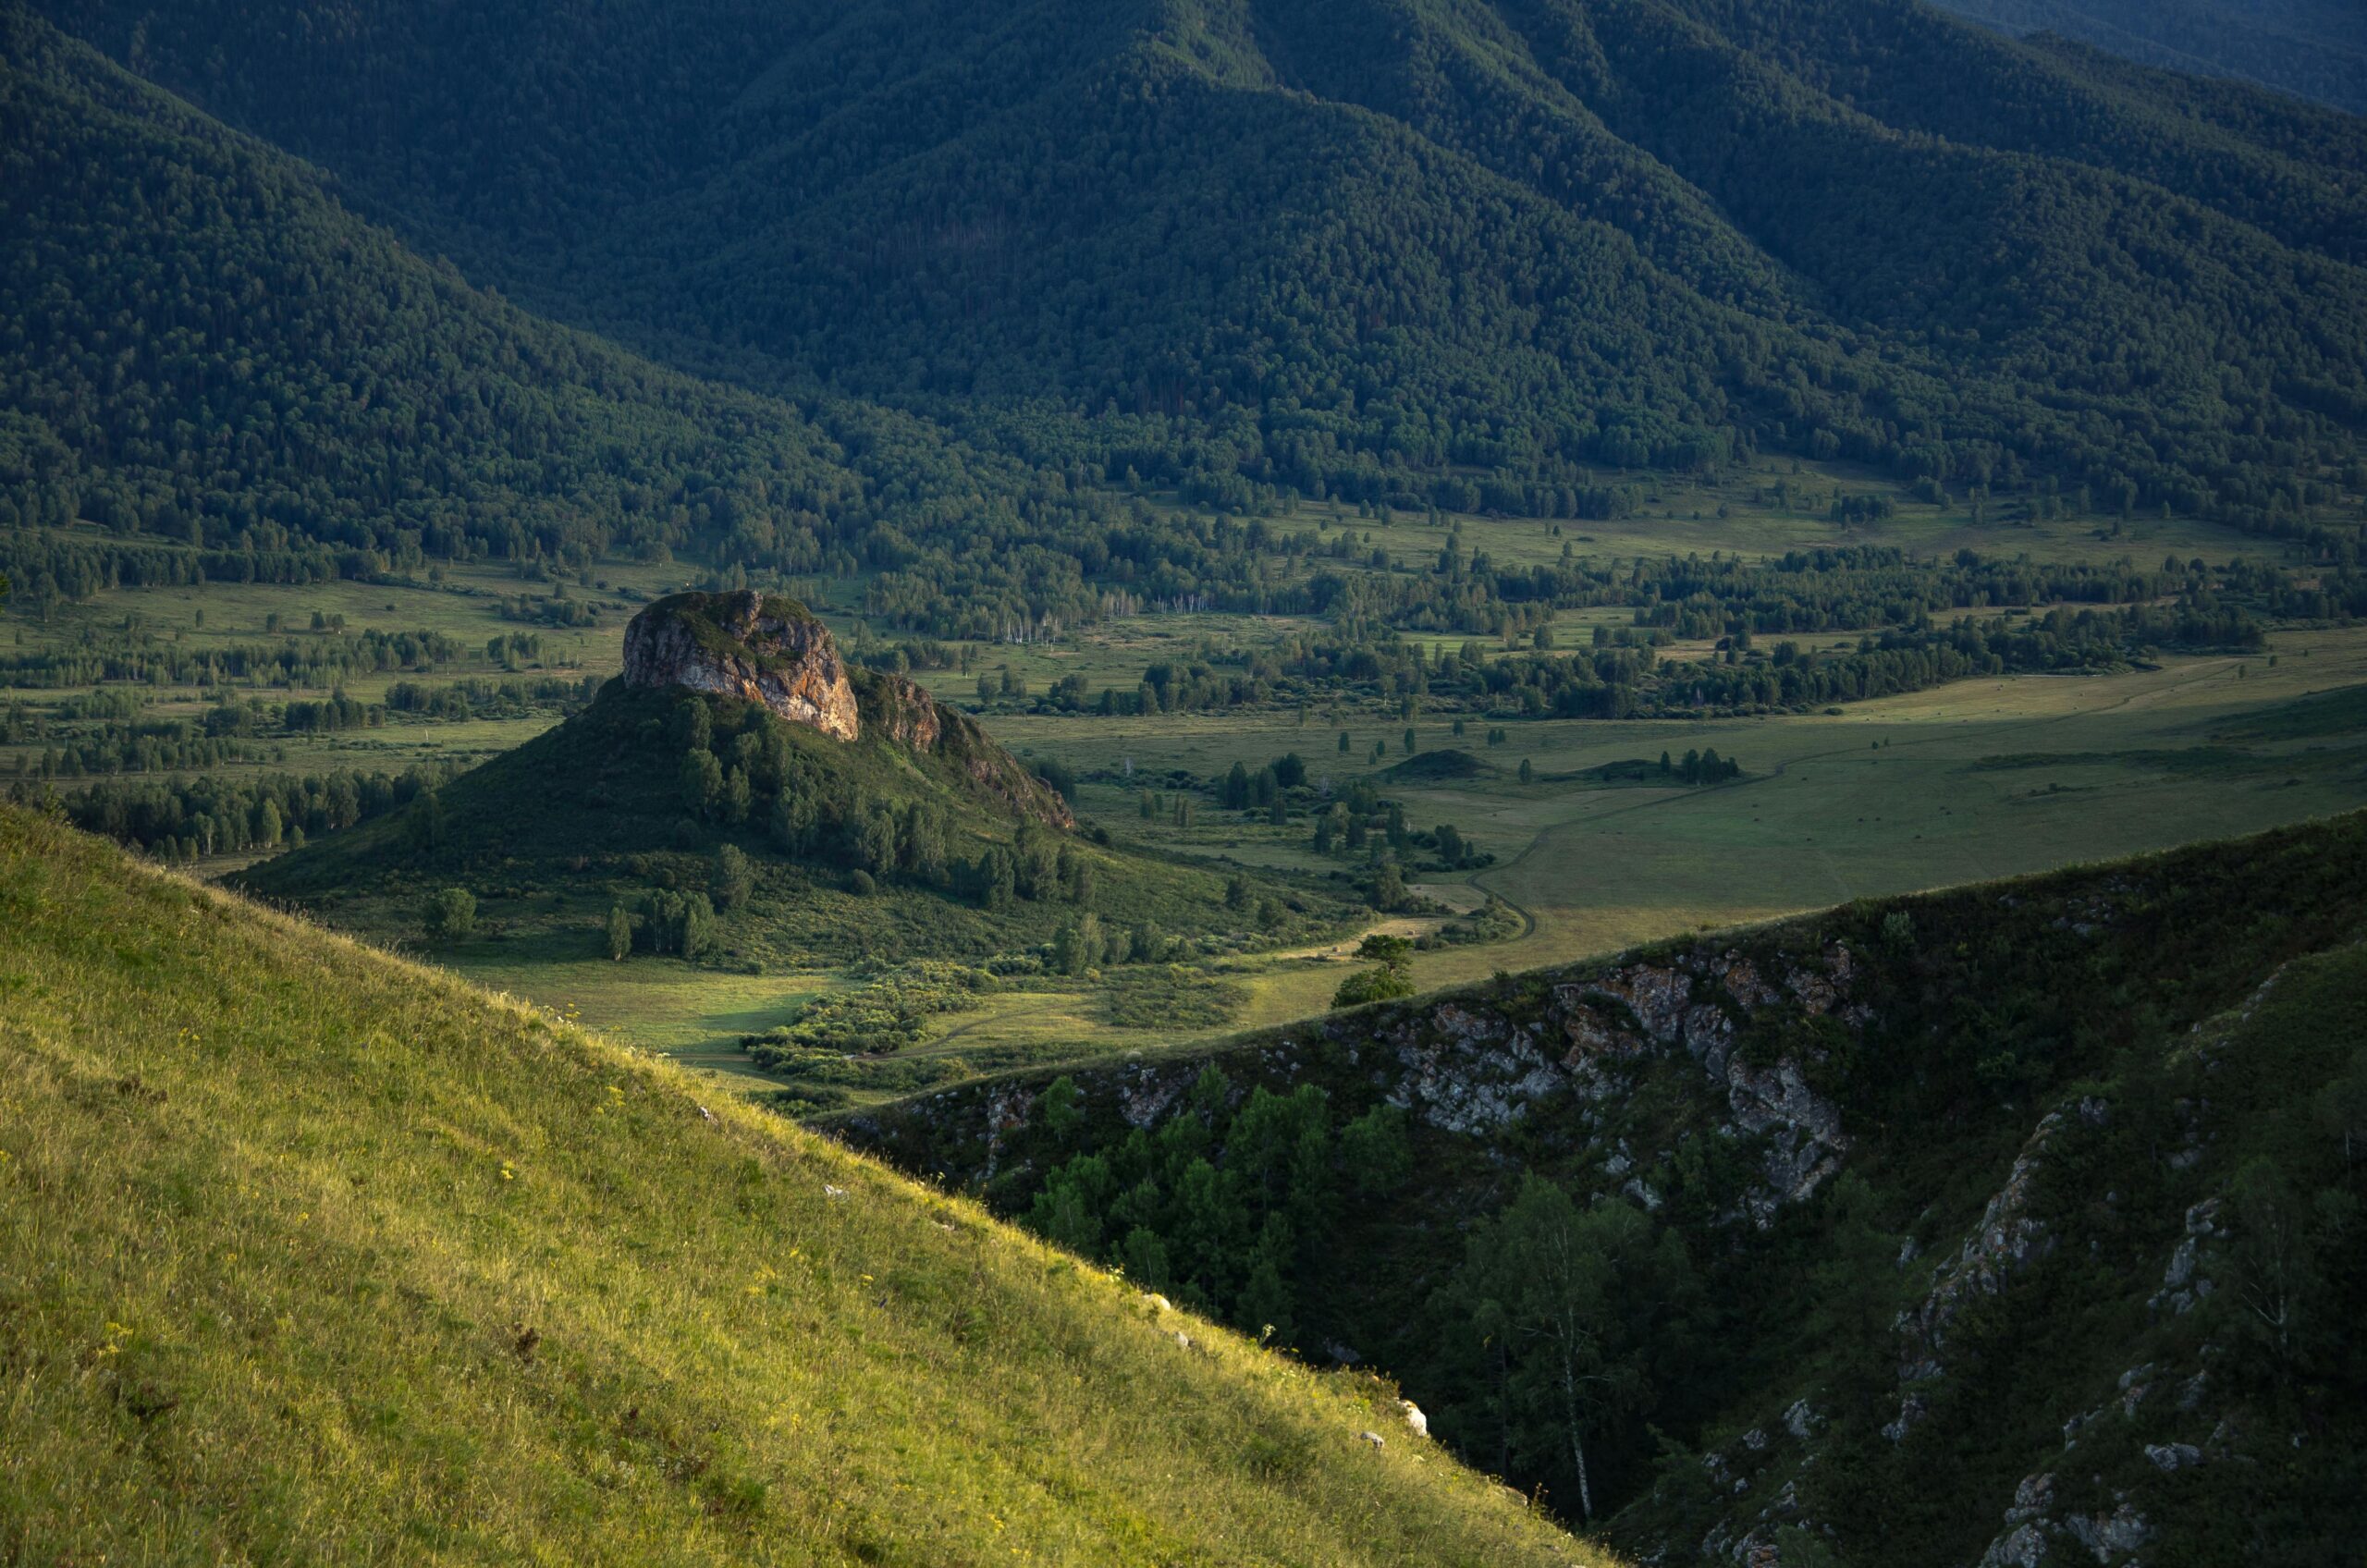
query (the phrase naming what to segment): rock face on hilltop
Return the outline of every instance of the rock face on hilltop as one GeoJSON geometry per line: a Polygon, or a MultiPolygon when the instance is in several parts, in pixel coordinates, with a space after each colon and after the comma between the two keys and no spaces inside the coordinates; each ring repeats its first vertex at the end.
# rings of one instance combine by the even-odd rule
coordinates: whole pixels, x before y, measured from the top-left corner
{"type": "Polygon", "coordinates": [[[655,602],[633,619],[626,633],[623,679],[629,688],[694,691],[759,704],[784,720],[852,743],[865,736],[956,770],[974,789],[1017,814],[1065,829],[1075,825],[1065,802],[966,715],[939,704],[925,687],[904,678],[846,666],[827,627],[794,601],[742,591],[724,594],[683,593],[655,602]]]}
{"type": "Polygon", "coordinates": [[[688,593],[663,598],[636,616],[626,630],[623,675],[628,687],[690,689],[758,704],[783,719],[851,741],[862,732],[859,708],[847,669],[827,628],[793,601],[742,591],[717,594],[688,593]]]}
{"type": "Polygon", "coordinates": [[[923,686],[901,676],[861,671],[858,698],[864,722],[875,736],[959,770],[972,786],[1016,813],[1061,828],[1074,827],[1074,819],[1064,800],[999,744],[968,715],[938,702],[923,686]]]}

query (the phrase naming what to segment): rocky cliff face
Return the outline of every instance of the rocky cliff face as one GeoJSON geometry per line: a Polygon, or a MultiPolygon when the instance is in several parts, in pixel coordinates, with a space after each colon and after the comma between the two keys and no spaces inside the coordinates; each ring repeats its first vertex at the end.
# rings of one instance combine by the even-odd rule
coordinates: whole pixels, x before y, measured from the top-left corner
{"type": "Polygon", "coordinates": [[[1279,1299],[1307,1354],[1384,1366],[1467,1456],[1572,1497],[1545,1439],[1525,1452],[1504,1440],[1522,1420],[1502,1367],[1437,1312],[1478,1229],[1541,1175],[1588,1211],[1627,1204],[1689,1259],[1689,1282],[1654,1297],[1652,1266],[1631,1260],[1613,1294],[1640,1297],[1670,1358],[1652,1407],[1600,1422],[1589,1449],[1613,1540],[1642,1562],[1786,1566],[1912,1562],[2022,1568],[2076,1562],[2332,1562],[2356,1525],[2302,1537],[2296,1521],[2354,1502],[2364,1400],[2355,1361],[2282,1334],[2308,1247],[2324,1258],[2322,1330],[2360,1319],[2355,1221],[2307,1230],[2316,1194],[2354,1189],[2356,1129],[2322,1109],[2367,1083],[2367,814],[2227,845],[1811,916],[1308,1021],[1194,1054],[1155,1053],[983,1080],[844,1117],[834,1130],[910,1170],[976,1188],[1003,1211],[1102,1226],[1096,1253],[1139,1273],[1196,1250],[1187,1280],[1239,1320],[1271,1321],[1279,1299]],[[1312,1087],[1337,1129],[1393,1109],[1407,1131],[1397,1183],[1365,1196],[1350,1154],[1274,1202],[1308,1242],[1290,1294],[1238,1285],[1259,1255],[1244,1240],[1221,1275],[1202,1219],[1134,1236],[1142,1147],[1208,1148],[1211,1170],[1258,1145],[1212,1143],[1219,1106],[1235,1118],[1312,1087]],[[2224,1525],[2245,1512],[2281,1522],[2238,1541],[2224,1525]],[[2280,1529],[2301,1545],[2280,1555],[2249,1550],[2280,1529]]]}
{"type": "Polygon", "coordinates": [[[720,594],[685,594],[669,596],[639,613],[627,628],[623,677],[629,687],[688,689],[759,704],[787,722],[806,726],[847,741],[857,739],[862,729],[858,704],[844,664],[827,628],[793,602],[746,591],[720,594]]]}
{"type": "Polygon", "coordinates": [[[628,687],[697,691],[760,704],[782,719],[851,742],[867,735],[953,771],[971,788],[1010,811],[1063,829],[1075,826],[1062,800],[964,714],[943,705],[915,681],[845,665],[827,627],[792,601],[742,592],[716,594],[689,593],[669,596],[644,609],[627,628],[623,677],[628,687]]]}
{"type": "Polygon", "coordinates": [[[958,771],[970,787],[1018,814],[1060,828],[1074,827],[1074,819],[1064,801],[994,740],[970,716],[938,703],[922,685],[901,677],[865,671],[859,680],[858,697],[865,725],[878,737],[958,771]]]}

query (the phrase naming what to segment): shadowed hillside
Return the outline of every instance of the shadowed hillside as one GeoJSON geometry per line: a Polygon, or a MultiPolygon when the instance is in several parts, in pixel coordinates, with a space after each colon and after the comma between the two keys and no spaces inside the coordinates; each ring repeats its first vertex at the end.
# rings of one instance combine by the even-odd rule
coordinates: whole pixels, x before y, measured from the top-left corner
{"type": "Polygon", "coordinates": [[[1654,1561],[2030,1563],[2093,1551],[2095,1561],[2304,1564],[2333,1561],[2367,1524],[2352,1486],[2367,1380],[2355,1325],[2367,1303],[2367,1234],[2358,1221],[2367,1109],[2367,817],[2354,815],[2235,842],[1721,933],[1429,998],[1366,1008],[1207,1050],[966,1086],[842,1121],[855,1142],[961,1185],[1136,1280],[1249,1326],[1269,1324],[1313,1362],[1369,1361],[1404,1381],[1450,1443],[1654,1561]]]}
{"type": "Polygon", "coordinates": [[[898,0],[851,6],[508,1],[422,18],[404,6],[50,0],[43,9],[211,112],[334,169],[364,208],[554,313],[753,386],[821,384],[930,410],[984,442],[1116,479],[1127,471],[1220,503],[1295,493],[1551,516],[1581,511],[1596,467],[1699,468],[1752,449],[1865,460],[1905,477],[2007,493],[2042,478],[2109,505],[2206,513],[2283,533],[2329,477],[2347,484],[2367,427],[2367,214],[2360,122],[2287,99],[2015,42],[1907,0],[1355,0],[1034,1],[1015,7],[898,0]]]}

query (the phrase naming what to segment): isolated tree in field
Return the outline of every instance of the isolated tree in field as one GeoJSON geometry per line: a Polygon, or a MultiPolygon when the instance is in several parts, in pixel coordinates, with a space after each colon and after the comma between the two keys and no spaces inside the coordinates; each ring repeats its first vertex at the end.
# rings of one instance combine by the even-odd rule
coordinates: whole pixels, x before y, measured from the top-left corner
{"type": "Polygon", "coordinates": [[[621,902],[612,905],[607,918],[605,935],[607,949],[612,961],[621,962],[632,953],[633,939],[633,926],[631,913],[621,902]]]}
{"type": "Polygon", "coordinates": [[[425,933],[431,939],[450,940],[468,937],[473,931],[477,900],[467,889],[455,887],[445,888],[431,896],[423,913],[423,923],[425,933]]]}
{"type": "Polygon", "coordinates": [[[1404,937],[1376,934],[1367,937],[1358,949],[1358,957],[1373,961],[1376,966],[1349,976],[1336,990],[1332,1006],[1342,1008],[1411,996],[1416,989],[1410,974],[1411,943],[1404,937]]]}
{"type": "Polygon", "coordinates": [[[749,857],[735,845],[726,844],[717,850],[713,878],[714,901],[718,908],[727,911],[738,910],[748,902],[754,888],[754,868],[749,857]]]}

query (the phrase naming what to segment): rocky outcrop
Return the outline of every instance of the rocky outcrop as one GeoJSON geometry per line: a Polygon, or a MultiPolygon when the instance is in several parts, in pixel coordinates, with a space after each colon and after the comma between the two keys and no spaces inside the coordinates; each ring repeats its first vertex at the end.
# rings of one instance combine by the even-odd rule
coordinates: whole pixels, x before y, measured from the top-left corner
{"type": "Polygon", "coordinates": [[[2101,1565],[2124,1560],[2146,1545],[2152,1536],[2152,1527],[2123,1493],[2114,1495],[2111,1512],[2057,1512],[2055,1476],[2048,1472],[2023,1477],[2005,1515],[2005,1530],[1994,1538],[1980,1561],[1980,1568],[2037,1568],[2050,1561],[2091,1561],[2101,1565]],[[2067,1549],[2059,1557],[2051,1551],[2051,1543],[2067,1549]]]}
{"type": "Polygon", "coordinates": [[[1905,1343],[1899,1380],[1909,1387],[1897,1417],[1883,1429],[1893,1441],[1901,1441],[1922,1417],[1926,1403],[1911,1386],[1941,1377],[1944,1370],[1942,1356],[1952,1320],[1976,1296],[1999,1294],[2012,1278],[2053,1253],[2056,1241],[2030,1211],[2039,1169],[2065,1117],[2058,1110],[2043,1116],[2016,1158],[2004,1186],[1989,1199],[1980,1224],[1955,1256],[1935,1266],[1927,1297],[1916,1309],[1902,1315],[1896,1325],[1905,1343]]]}
{"type": "Polygon", "coordinates": [[[626,630],[623,678],[628,687],[677,688],[710,693],[760,704],[782,719],[847,741],[857,740],[862,728],[857,701],[844,663],[828,629],[795,602],[745,591],[716,594],[691,593],[663,598],[637,615],[626,630]]]}
{"type": "Polygon", "coordinates": [[[857,690],[864,725],[876,734],[917,754],[929,756],[959,771],[972,787],[1017,814],[1060,827],[1073,827],[1073,817],[1064,801],[1000,746],[970,716],[938,703],[924,687],[903,677],[862,671],[857,690]]]}
{"type": "Polygon", "coordinates": [[[1066,803],[966,716],[938,702],[926,688],[907,679],[846,666],[828,628],[795,602],[743,591],[725,594],[684,593],[656,602],[634,618],[626,632],[623,678],[627,687],[699,692],[759,704],[781,719],[850,742],[868,735],[954,770],[975,790],[1017,815],[1065,829],[1075,825],[1066,803]]]}

